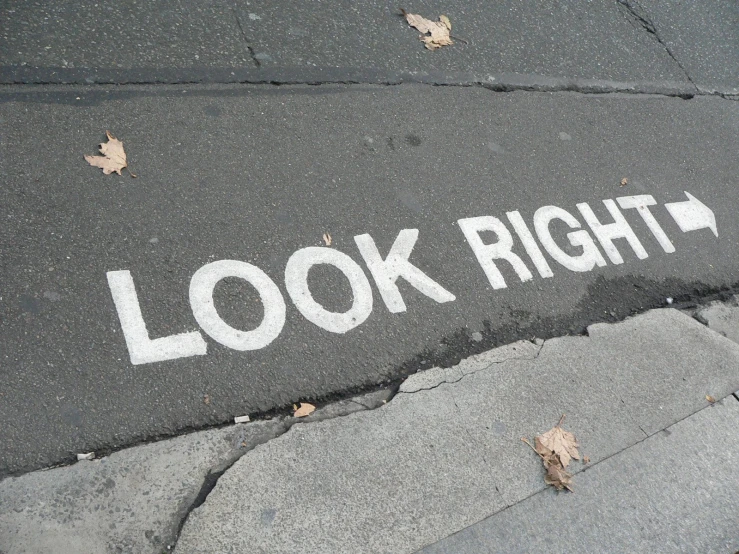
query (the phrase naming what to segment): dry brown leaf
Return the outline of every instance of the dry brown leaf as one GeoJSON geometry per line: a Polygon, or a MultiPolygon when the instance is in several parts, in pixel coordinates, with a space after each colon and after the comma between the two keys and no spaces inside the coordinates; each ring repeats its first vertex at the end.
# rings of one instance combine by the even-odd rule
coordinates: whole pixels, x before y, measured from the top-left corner
{"type": "Polygon", "coordinates": [[[708,402],[712,404],[716,402],[716,399],[710,395],[706,395],[705,397],[708,402]]]}
{"type": "Polygon", "coordinates": [[[446,45],[453,45],[450,35],[451,23],[448,17],[444,15],[440,16],[439,21],[431,21],[419,15],[407,13],[405,10],[401,10],[404,16],[409,25],[415,28],[423,34],[419,38],[423,41],[427,49],[434,50],[446,45]]]}
{"type": "Polygon", "coordinates": [[[326,245],[327,246],[331,246],[332,242],[332,239],[330,235],[331,234],[325,233],[323,235],[323,240],[326,245]]]}
{"type": "MultiPolygon", "coordinates": [[[[93,156],[89,155],[84,156],[85,160],[91,165],[102,169],[104,174],[108,175],[114,172],[120,175],[123,168],[127,168],[127,158],[123,147],[123,143],[117,139],[108,131],[106,131],[108,142],[99,144],[99,149],[102,155],[93,156]]],[[[136,176],[131,173],[132,178],[136,176]]]]}
{"type": "Polygon", "coordinates": [[[211,400],[209,395],[207,394],[205,394],[203,398],[203,400],[204,404],[209,405],[211,400]]]}
{"type": "MultiPolygon", "coordinates": [[[[534,438],[535,445],[533,445],[525,438],[521,439],[539,455],[546,470],[545,483],[554,487],[558,490],[566,489],[572,492],[571,483],[572,475],[565,470],[572,458],[580,460],[575,436],[561,428],[565,416],[563,415],[558,424],[547,432],[534,438]]],[[[584,462],[588,464],[590,460],[586,455],[584,462]]]]}
{"type": "Polygon", "coordinates": [[[572,475],[565,470],[558,464],[548,466],[545,478],[545,484],[553,486],[558,490],[566,489],[572,492],[574,492],[571,486],[572,475]]]}
{"type": "Polygon", "coordinates": [[[295,410],[294,413],[294,417],[305,417],[309,415],[315,411],[315,406],[311,404],[307,403],[300,403],[299,408],[295,405],[293,406],[295,410]]]}
{"type": "Polygon", "coordinates": [[[583,462],[584,464],[588,464],[590,463],[590,459],[589,456],[584,456],[583,458],[583,462]]]}
{"type": "Polygon", "coordinates": [[[542,444],[540,438],[541,437],[535,437],[535,447],[534,449],[541,458],[545,468],[547,468],[554,464],[559,465],[561,464],[560,460],[556,453],[542,444]]]}
{"type": "Polygon", "coordinates": [[[628,179],[626,178],[622,178],[622,180],[620,182],[620,186],[626,186],[628,183],[628,179]]]}
{"type": "Polygon", "coordinates": [[[554,427],[542,435],[536,437],[536,444],[541,443],[542,446],[552,451],[559,456],[562,466],[565,470],[570,463],[571,457],[579,461],[580,457],[577,447],[579,446],[574,435],[562,429],[561,426],[565,416],[563,415],[558,424],[554,427]]]}

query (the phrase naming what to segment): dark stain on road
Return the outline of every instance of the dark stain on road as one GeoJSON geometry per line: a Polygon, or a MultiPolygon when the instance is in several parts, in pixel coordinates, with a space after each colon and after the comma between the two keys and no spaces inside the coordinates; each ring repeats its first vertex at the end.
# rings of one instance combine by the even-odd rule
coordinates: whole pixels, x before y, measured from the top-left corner
{"type": "Polygon", "coordinates": [[[406,142],[411,146],[412,146],[416,147],[421,145],[422,143],[422,139],[418,136],[414,134],[409,134],[407,135],[406,136],[406,142]]]}

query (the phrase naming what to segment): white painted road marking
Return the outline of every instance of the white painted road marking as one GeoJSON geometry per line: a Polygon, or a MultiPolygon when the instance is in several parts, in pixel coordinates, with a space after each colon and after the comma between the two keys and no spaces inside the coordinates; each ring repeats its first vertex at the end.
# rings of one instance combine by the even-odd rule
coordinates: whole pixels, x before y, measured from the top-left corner
{"type": "Polygon", "coordinates": [[[514,269],[522,282],[533,280],[533,275],[519,256],[511,251],[514,243],[512,235],[500,220],[491,216],[484,216],[471,218],[460,219],[458,223],[485,273],[493,289],[507,288],[504,278],[493,260],[500,259],[506,260],[514,269]],[[479,234],[485,231],[490,231],[496,234],[497,242],[490,244],[485,244],[479,234]]]}
{"type": "Polygon", "coordinates": [[[548,263],[544,257],[529,228],[518,211],[506,212],[508,219],[521,241],[529,257],[530,257],[541,277],[546,278],[554,277],[552,271],[548,263]]]}
{"type": "Polygon", "coordinates": [[[138,300],[133,280],[128,270],[107,272],[107,279],[118,315],[132,364],[136,365],[207,354],[207,344],[198,331],[191,332],[150,340],[138,300]]]}
{"type": "MultiPolygon", "coordinates": [[[[191,280],[189,298],[195,320],[210,337],[227,347],[242,351],[264,348],[279,336],[286,321],[286,305],[280,289],[269,276],[256,266],[236,260],[223,260],[207,264],[196,271],[191,280]],[[264,310],[263,318],[257,329],[242,331],[229,326],[216,312],[212,293],[217,283],[227,277],[237,277],[245,280],[258,290],[264,310]]],[[[292,253],[285,268],[285,285],[292,302],[305,318],[324,330],[342,335],[361,325],[370,315],[373,308],[373,291],[362,268],[348,255],[332,248],[307,247],[292,253]],[[352,291],[352,307],[344,313],[329,312],[313,298],[307,279],[310,268],[320,264],[328,264],[340,270],[349,281],[352,291]]],[[[550,205],[539,208],[533,215],[534,236],[518,211],[507,212],[507,217],[526,253],[541,277],[552,278],[553,272],[536,239],[553,260],[572,272],[585,272],[606,265],[606,261],[592,236],[571,213],[559,207],[550,205]],[[571,246],[580,250],[576,256],[564,251],[552,237],[550,225],[556,219],[573,230],[565,235],[571,246]]],[[[149,338],[130,271],[108,271],[107,278],[132,363],[136,365],[207,354],[207,344],[198,330],[156,339],[149,338]]],[[[453,302],[456,296],[411,263],[409,259],[419,235],[418,229],[402,229],[384,260],[370,234],[356,235],[354,239],[389,312],[400,313],[408,309],[395,282],[401,277],[412,286],[437,303],[453,302]]],[[[674,252],[675,247],[647,207],[658,204],[650,194],[602,200],[613,221],[609,223],[600,222],[587,202],[577,204],[578,209],[612,264],[621,264],[625,261],[613,241],[624,238],[639,260],[647,258],[648,253],[619,209],[636,209],[666,254],[674,252]]],[[[493,290],[508,287],[495,261],[503,260],[511,266],[523,283],[534,278],[522,257],[514,251],[514,237],[501,220],[491,215],[460,219],[458,223],[493,290]],[[480,235],[484,232],[494,232],[497,240],[491,244],[484,243],[480,235]]],[[[666,209],[683,233],[708,228],[718,237],[714,213],[687,191],[687,201],[664,204],[666,209]]]]}
{"type": "Polygon", "coordinates": [[[614,219],[614,223],[608,224],[601,224],[590,207],[587,203],[580,203],[576,205],[595,235],[612,263],[615,264],[623,264],[623,258],[613,243],[613,240],[617,238],[625,238],[639,259],[644,259],[649,256],[634,232],[618,208],[613,200],[608,199],[602,201],[614,219]]]}
{"type": "Polygon", "coordinates": [[[629,196],[616,198],[619,204],[623,209],[636,209],[658,242],[666,253],[670,253],[675,252],[675,247],[665,233],[650,211],[648,207],[657,203],[651,195],[640,195],[638,196],[629,196]]]}
{"type": "Polygon", "coordinates": [[[191,280],[189,292],[190,303],[196,320],[201,327],[211,338],[228,347],[239,351],[256,350],[266,346],[279,336],[286,320],[286,306],[281,292],[269,276],[256,266],[241,261],[231,260],[221,260],[207,264],[196,271],[191,280]],[[264,310],[262,321],[256,329],[249,331],[241,331],[230,326],[219,316],[214,304],[213,294],[216,283],[228,277],[235,277],[245,280],[255,288],[260,296],[264,310]]]}
{"type": "Polygon", "coordinates": [[[582,247],[582,253],[577,256],[571,256],[559,247],[552,237],[549,228],[551,222],[557,218],[573,229],[578,229],[582,226],[575,217],[564,209],[554,206],[544,206],[536,211],[534,215],[534,226],[538,237],[543,246],[553,259],[568,269],[575,272],[584,272],[592,270],[596,266],[606,266],[605,260],[587,231],[583,230],[568,233],[567,237],[571,245],[577,247],[582,247]]]}
{"type": "Polygon", "coordinates": [[[364,322],[372,312],[373,298],[371,286],[361,267],[349,256],[337,250],[321,247],[308,247],[296,251],[288,260],[285,271],[285,284],[292,301],[305,318],[321,328],[334,333],[345,333],[364,322]],[[348,278],[353,294],[353,305],[346,313],[329,312],[314,299],[307,282],[308,271],[317,264],[328,264],[340,270],[348,278]]]}
{"type": "Polygon", "coordinates": [[[353,237],[357,246],[374,279],[380,293],[390,313],[397,313],[406,311],[406,306],[396,284],[398,278],[403,277],[408,283],[427,296],[439,303],[454,301],[456,297],[408,261],[419,234],[418,229],[404,229],[398,235],[384,261],[369,233],[353,237]]]}
{"type": "Polygon", "coordinates": [[[683,232],[698,230],[709,227],[717,238],[718,232],[715,217],[712,211],[701,202],[685,190],[688,201],[665,204],[665,207],[683,232]]]}

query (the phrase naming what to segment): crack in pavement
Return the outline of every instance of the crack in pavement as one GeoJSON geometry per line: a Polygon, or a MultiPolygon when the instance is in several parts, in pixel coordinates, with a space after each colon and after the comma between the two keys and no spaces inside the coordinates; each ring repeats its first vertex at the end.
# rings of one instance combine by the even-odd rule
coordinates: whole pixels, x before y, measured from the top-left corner
{"type": "MultiPolygon", "coordinates": [[[[166,531],[158,534],[174,549],[191,514],[204,505],[224,474],[228,472],[240,458],[260,446],[287,433],[295,424],[316,422],[377,409],[388,404],[397,392],[408,394],[438,388],[442,385],[458,383],[468,375],[490,370],[500,364],[517,361],[530,362],[542,356],[545,347],[555,339],[531,341],[519,341],[493,349],[498,351],[499,359],[485,359],[484,353],[465,358],[465,365],[470,367],[466,370],[462,367],[450,368],[459,372],[459,378],[447,375],[441,382],[415,390],[405,391],[399,390],[402,384],[393,389],[385,389],[324,405],[308,418],[295,418],[289,415],[283,415],[253,423],[235,426],[235,433],[229,434],[231,447],[199,471],[194,482],[188,485],[188,494],[180,500],[176,511],[167,516],[166,531]],[[255,427],[255,423],[268,424],[261,427],[255,427]],[[516,352],[523,345],[525,350],[516,352]],[[498,349],[507,348],[507,352],[498,349]]],[[[472,428],[465,426],[462,429],[470,442],[475,445],[486,466],[489,461],[485,455],[485,442],[477,438],[472,428]]],[[[465,414],[452,387],[448,391],[458,418],[464,419],[465,414]]],[[[675,422],[650,434],[636,422],[644,436],[636,444],[672,426],[675,422]]],[[[718,403],[739,401],[739,391],[725,395],[718,403]]],[[[694,312],[695,306],[680,311],[702,322],[707,318],[697,318],[694,312]]],[[[594,463],[592,467],[632,446],[631,445],[594,463]]],[[[736,308],[736,300],[733,296],[727,303],[736,308]]],[[[507,503],[500,511],[517,503],[507,503]]],[[[619,395],[620,404],[624,405],[624,399],[619,395]]],[[[404,381],[413,381],[415,374],[404,381]]],[[[679,420],[685,419],[694,414],[689,414],[679,420]]],[[[588,471],[590,465],[580,471],[588,471]]],[[[137,453],[130,452],[135,458],[137,453]]]]}
{"type": "MultiPolygon", "coordinates": [[[[736,95],[735,90],[720,90],[697,86],[692,82],[648,81],[618,81],[556,77],[542,75],[509,73],[480,75],[467,72],[415,72],[372,70],[356,68],[265,68],[261,65],[251,68],[238,67],[202,69],[189,68],[153,71],[145,68],[125,70],[101,69],[33,68],[17,66],[0,66],[0,87],[12,95],[14,86],[58,86],[64,89],[82,86],[88,89],[106,85],[126,86],[195,85],[270,85],[274,86],[295,85],[366,85],[395,86],[405,84],[457,87],[481,87],[494,92],[572,92],[587,95],[598,95],[619,93],[635,95],[652,95],[690,99],[696,96],[715,96],[728,99],[736,95]]],[[[261,64],[248,44],[254,65],[261,64]]]]}
{"type": "Polygon", "coordinates": [[[210,494],[215,488],[221,477],[243,456],[255,448],[285,434],[293,425],[286,425],[276,431],[274,435],[256,442],[247,449],[238,453],[225,463],[220,464],[208,472],[204,477],[200,488],[197,494],[188,507],[183,510],[177,529],[176,535],[167,548],[173,549],[176,545],[183,528],[191,513],[204,504],[210,494]]]}
{"type": "MultiPolygon", "coordinates": [[[[398,393],[408,395],[424,391],[428,391],[436,389],[446,384],[453,384],[458,383],[466,377],[489,369],[495,365],[505,363],[514,360],[534,360],[539,357],[544,346],[549,341],[543,340],[539,343],[533,343],[538,347],[533,356],[522,355],[518,356],[513,356],[491,362],[487,365],[478,369],[461,373],[459,379],[451,380],[444,378],[437,383],[433,385],[425,387],[421,387],[411,390],[402,390],[403,384],[414,377],[417,373],[404,379],[399,388],[398,393]]],[[[436,368],[446,371],[450,371],[458,368],[461,363],[449,368],[436,368]]],[[[423,370],[425,372],[431,370],[423,370]]]]}
{"type": "MultiPolygon", "coordinates": [[[[528,361],[538,359],[547,341],[541,340],[537,342],[530,341],[537,347],[533,355],[524,354],[511,356],[498,360],[493,361],[478,369],[462,373],[459,379],[451,381],[444,380],[432,386],[409,391],[401,391],[402,384],[413,378],[413,375],[405,378],[402,383],[395,387],[387,390],[387,398],[376,398],[373,393],[349,399],[344,403],[357,405],[359,409],[338,410],[334,413],[322,414],[320,410],[308,417],[299,419],[288,416],[283,417],[276,429],[254,441],[248,447],[238,452],[224,462],[210,469],[203,479],[200,489],[191,503],[182,513],[177,530],[177,534],[169,548],[175,548],[183,528],[191,514],[205,503],[210,493],[214,490],[222,476],[242,457],[259,446],[282,436],[289,432],[295,424],[307,424],[342,417],[359,412],[372,411],[387,405],[399,394],[408,395],[423,391],[434,390],[442,385],[458,383],[466,377],[488,370],[494,366],[515,360],[523,360],[528,361]],[[367,403],[361,401],[365,399],[370,399],[367,403]]],[[[471,442],[477,445],[482,452],[482,446],[474,437],[468,428],[464,427],[465,432],[471,442]]],[[[454,394],[450,391],[452,401],[457,411],[461,416],[461,411],[454,394]]],[[[483,462],[488,463],[484,453],[482,453],[483,462]]],[[[340,406],[341,401],[333,405],[340,406]]]]}
{"type": "Polygon", "coordinates": [[[242,25],[239,17],[234,7],[230,6],[237,25],[251,59],[257,68],[261,67],[261,63],[256,56],[254,50],[250,44],[242,25]]]}
{"type": "Polygon", "coordinates": [[[627,14],[624,14],[631,23],[635,22],[645,30],[664,48],[667,53],[678,66],[685,75],[688,80],[696,89],[696,92],[700,90],[686,69],[674,54],[668,45],[659,34],[655,25],[644,8],[639,4],[637,0],[617,0],[619,4],[627,10],[627,14]]]}
{"type": "Polygon", "coordinates": [[[355,413],[375,410],[388,404],[397,392],[397,388],[389,388],[372,393],[327,405],[305,418],[297,418],[290,416],[284,416],[276,421],[277,426],[255,440],[250,441],[249,445],[231,455],[224,461],[212,467],[204,477],[198,493],[189,505],[182,511],[174,540],[170,543],[169,548],[174,549],[184,526],[192,513],[206,502],[207,498],[217,485],[221,477],[237,462],[244,456],[256,448],[282,436],[289,432],[294,425],[314,423],[347,416],[355,413]],[[352,404],[360,408],[356,409],[352,408],[347,405],[352,404]]]}

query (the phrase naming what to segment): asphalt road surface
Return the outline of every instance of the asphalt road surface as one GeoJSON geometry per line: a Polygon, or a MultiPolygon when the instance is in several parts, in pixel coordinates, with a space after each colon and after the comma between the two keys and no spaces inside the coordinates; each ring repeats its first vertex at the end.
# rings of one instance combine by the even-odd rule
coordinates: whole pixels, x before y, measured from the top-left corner
{"type": "Polygon", "coordinates": [[[501,84],[501,74],[524,75],[535,80],[562,79],[570,87],[579,80],[650,84],[652,88],[684,86],[689,90],[715,91],[737,95],[739,91],[739,7],[734,0],[707,0],[691,3],[627,0],[550,2],[429,0],[399,6],[395,0],[369,0],[359,3],[328,1],[307,3],[301,0],[263,1],[256,4],[238,0],[182,0],[172,3],[77,0],[53,3],[9,2],[0,5],[0,83],[62,83],[305,82],[475,82],[501,84]],[[441,13],[450,17],[455,46],[430,53],[421,46],[416,30],[409,28],[401,15],[401,7],[435,20],[441,13]]]}
{"type": "Polygon", "coordinates": [[[231,86],[89,87],[14,89],[1,96],[0,188],[0,415],[1,475],[71,460],[75,453],[106,449],[280,409],[302,400],[318,402],[357,390],[390,384],[411,373],[517,339],[580,333],[589,322],[619,320],[632,313],[727,290],[737,284],[739,240],[736,139],[739,128],[739,103],[718,97],[673,98],[645,95],[510,92],[458,87],[325,85],[321,86],[231,86]],[[104,174],[84,161],[83,154],[95,154],[106,129],[123,140],[135,178],[104,174]]]}

